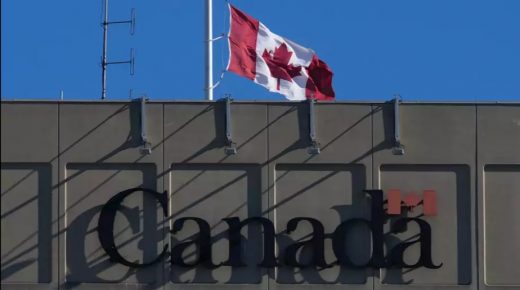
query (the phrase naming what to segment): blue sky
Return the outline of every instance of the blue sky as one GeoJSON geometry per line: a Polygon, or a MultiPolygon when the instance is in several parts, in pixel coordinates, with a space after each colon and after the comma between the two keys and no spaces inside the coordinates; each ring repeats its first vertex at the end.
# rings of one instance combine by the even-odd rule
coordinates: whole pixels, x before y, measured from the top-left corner
{"type": "MultiPolygon", "coordinates": [[[[233,0],[233,4],[261,21],[274,32],[312,49],[329,65],[335,74],[333,82],[338,100],[386,100],[399,93],[405,100],[421,100],[520,101],[520,0],[262,0],[233,0]]],[[[63,89],[65,99],[98,99],[100,95],[102,29],[100,25],[102,0],[1,0],[2,24],[1,93],[2,99],[58,99],[63,89]]],[[[108,61],[126,60],[132,47],[136,50],[135,76],[130,76],[128,65],[108,66],[108,99],[126,99],[144,94],[153,99],[171,99],[200,100],[204,99],[203,82],[204,0],[153,0],[149,1],[127,0],[110,0],[109,14],[111,20],[123,20],[129,17],[131,8],[136,7],[137,20],[135,36],[130,36],[128,26],[114,25],[110,27],[108,61]]],[[[235,99],[284,100],[283,96],[272,93],[246,79],[227,72],[220,86],[215,89],[215,99],[230,93],[235,99]]],[[[214,36],[229,30],[228,13],[225,0],[214,0],[214,36]]],[[[215,43],[214,58],[215,80],[227,63],[228,54],[227,41],[221,40],[215,43]]]]}

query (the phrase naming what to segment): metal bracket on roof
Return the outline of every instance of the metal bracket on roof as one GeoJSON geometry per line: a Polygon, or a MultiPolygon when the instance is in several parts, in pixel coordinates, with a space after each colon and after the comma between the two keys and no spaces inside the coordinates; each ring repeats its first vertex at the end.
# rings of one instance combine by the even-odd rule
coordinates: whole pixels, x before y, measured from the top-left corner
{"type": "Polygon", "coordinates": [[[231,105],[232,99],[230,95],[226,95],[224,101],[225,99],[225,114],[226,136],[226,146],[224,150],[227,155],[233,155],[237,154],[237,150],[236,145],[232,138],[232,126],[231,109],[231,105]]]}
{"type": "Polygon", "coordinates": [[[146,119],[147,121],[146,112],[146,100],[147,100],[146,96],[142,96],[140,99],[140,122],[141,130],[140,134],[142,145],[139,150],[140,150],[141,154],[146,155],[147,155],[151,154],[152,150],[151,148],[151,144],[148,139],[147,130],[147,126],[146,119]]]}
{"type": "Polygon", "coordinates": [[[316,100],[312,98],[308,100],[309,106],[309,134],[311,145],[308,149],[308,153],[312,155],[316,155],[321,153],[320,146],[320,145],[317,139],[316,133],[315,120],[315,104],[316,100]]]}
{"type": "Polygon", "coordinates": [[[392,153],[395,155],[404,155],[405,151],[404,150],[404,146],[401,142],[400,122],[400,118],[399,105],[401,101],[401,99],[400,95],[395,95],[394,98],[394,146],[392,149],[392,153]]]}

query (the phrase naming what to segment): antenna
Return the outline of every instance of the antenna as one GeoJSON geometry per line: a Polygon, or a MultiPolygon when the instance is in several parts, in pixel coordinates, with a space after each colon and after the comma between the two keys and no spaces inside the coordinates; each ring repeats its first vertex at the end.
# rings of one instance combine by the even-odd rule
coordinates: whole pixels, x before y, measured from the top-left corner
{"type": "Polygon", "coordinates": [[[108,0],[104,0],[104,19],[102,23],[103,29],[103,39],[102,60],[101,64],[102,68],[102,84],[101,99],[106,99],[106,95],[107,73],[107,66],[114,64],[130,64],[130,75],[134,75],[135,65],[135,55],[133,47],[130,51],[130,56],[129,60],[123,61],[115,61],[111,62],[107,61],[108,30],[108,26],[114,24],[129,24],[130,28],[129,34],[134,36],[135,30],[135,9],[132,7],[131,12],[130,20],[116,21],[108,21],[108,0]]]}

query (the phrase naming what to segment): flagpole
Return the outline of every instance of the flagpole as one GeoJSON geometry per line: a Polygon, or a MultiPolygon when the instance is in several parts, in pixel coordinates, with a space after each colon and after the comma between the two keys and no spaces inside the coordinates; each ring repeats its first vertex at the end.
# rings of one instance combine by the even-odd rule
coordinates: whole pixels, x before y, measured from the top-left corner
{"type": "Polygon", "coordinates": [[[205,91],[207,100],[212,101],[213,99],[213,48],[212,41],[213,43],[212,20],[212,0],[206,0],[206,13],[205,17],[206,21],[206,31],[205,40],[206,44],[205,49],[205,91]]]}

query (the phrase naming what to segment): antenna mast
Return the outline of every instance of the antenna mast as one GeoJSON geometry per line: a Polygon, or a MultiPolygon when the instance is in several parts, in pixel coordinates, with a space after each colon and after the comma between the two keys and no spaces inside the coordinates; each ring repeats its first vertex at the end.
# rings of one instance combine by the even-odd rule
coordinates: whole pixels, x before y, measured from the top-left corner
{"type": "Polygon", "coordinates": [[[102,60],[101,64],[102,68],[102,84],[101,99],[106,99],[106,95],[107,91],[106,87],[107,81],[107,66],[113,64],[130,64],[130,75],[134,75],[134,66],[135,60],[134,49],[132,48],[130,52],[130,59],[126,61],[120,61],[108,62],[107,59],[108,37],[108,26],[112,24],[130,24],[130,35],[133,35],[135,31],[135,9],[131,8],[131,16],[130,20],[118,21],[108,21],[108,0],[104,0],[104,18],[102,23],[103,29],[103,37],[102,60]]]}
{"type": "Polygon", "coordinates": [[[106,97],[106,69],[107,47],[108,25],[108,0],[104,0],[104,19],[102,24],[103,26],[103,40],[102,61],[102,94],[101,99],[105,99],[106,97]]]}

